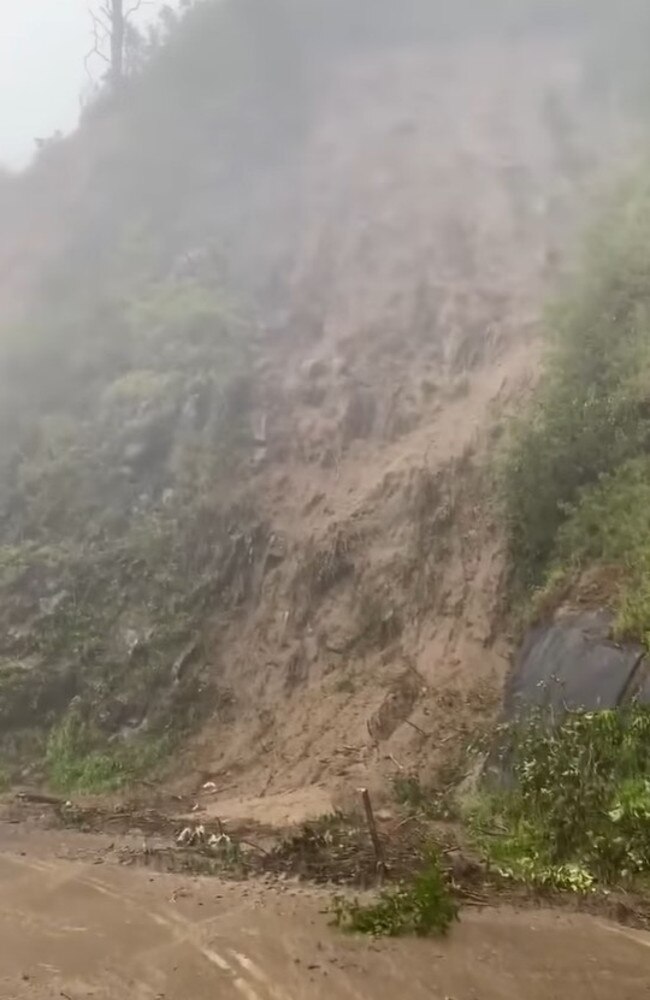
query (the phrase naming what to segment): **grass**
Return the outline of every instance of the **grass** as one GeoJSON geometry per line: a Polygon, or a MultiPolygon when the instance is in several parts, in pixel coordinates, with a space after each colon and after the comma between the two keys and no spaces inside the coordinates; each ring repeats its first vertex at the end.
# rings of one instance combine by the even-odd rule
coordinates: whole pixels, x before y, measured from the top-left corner
{"type": "Polygon", "coordinates": [[[437,854],[431,853],[426,868],[409,884],[401,885],[382,891],[374,902],[365,905],[355,899],[351,901],[339,896],[334,901],[334,924],[346,932],[389,937],[412,935],[423,937],[432,935],[441,936],[447,934],[458,915],[458,906],[453,898],[441,869],[437,854]]]}
{"type": "Polygon", "coordinates": [[[551,726],[548,719],[536,717],[512,733],[512,788],[483,796],[469,809],[469,827],[486,856],[502,874],[538,886],[586,891],[596,884],[613,885],[650,874],[650,707],[637,705],[613,711],[569,713],[559,725],[551,726]]]}
{"type": "Polygon", "coordinates": [[[77,713],[71,712],[51,730],[46,747],[46,768],[49,784],[55,790],[67,793],[75,792],[96,793],[115,791],[130,784],[159,765],[169,751],[169,741],[164,738],[140,740],[131,743],[106,746],[86,723],[82,722],[77,713]]]}

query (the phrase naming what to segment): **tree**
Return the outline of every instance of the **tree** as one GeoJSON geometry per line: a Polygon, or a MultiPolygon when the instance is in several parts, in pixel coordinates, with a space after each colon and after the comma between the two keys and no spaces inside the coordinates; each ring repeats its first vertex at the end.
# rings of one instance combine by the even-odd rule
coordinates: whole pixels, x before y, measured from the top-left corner
{"type": "Polygon", "coordinates": [[[91,56],[97,55],[109,65],[109,80],[113,88],[119,87],[125,75],[125,59],[129,43],[136,31],[131,22],[133,15],[150,0],[135,0],[130,7],[126,7],[125,0],[104,0],[95,8],[89,8],[93,24],[93,46],[86,59],[86,66],[91,56]]]}

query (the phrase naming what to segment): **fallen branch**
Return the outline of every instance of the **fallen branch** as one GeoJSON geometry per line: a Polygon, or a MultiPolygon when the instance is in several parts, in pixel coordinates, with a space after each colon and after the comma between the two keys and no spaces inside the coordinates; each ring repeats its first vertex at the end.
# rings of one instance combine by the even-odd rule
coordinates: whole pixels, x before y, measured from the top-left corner
{"type": "Polygon", "coordinates": [[[56,806],[60,806],[64,805],[64,800],[59,797],[39,793],[19,792],[15,797],[22,802],[38,804],[44,804],[56,806]]]}
{"type": "Polygon", "coordinates": [[[260,846],[248,840],[244,839],[240,839],[238,842],[254,849],[266,856],[270,856],[270,852],[260,846]]]}

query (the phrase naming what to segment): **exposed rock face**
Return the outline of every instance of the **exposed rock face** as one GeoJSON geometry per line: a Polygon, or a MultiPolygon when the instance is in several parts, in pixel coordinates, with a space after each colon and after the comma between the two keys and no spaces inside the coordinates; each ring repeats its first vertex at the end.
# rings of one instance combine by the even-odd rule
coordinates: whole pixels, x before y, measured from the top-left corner
{"type": "Polygon", "coordinates": [[[605,611],[593,610],[562,615],[550,624],[540,625],[530,630],[520,652],[506,692],[505,709],[508,717],[514,717],[520,712],[533,708],[551,712],[556,719],[567,711],[611,709],[639,696],[645,701],[649,693],[646,677],[648,666],[644,648],[635,644],[624,645],[611,640],[612,615],[605,611]]]}

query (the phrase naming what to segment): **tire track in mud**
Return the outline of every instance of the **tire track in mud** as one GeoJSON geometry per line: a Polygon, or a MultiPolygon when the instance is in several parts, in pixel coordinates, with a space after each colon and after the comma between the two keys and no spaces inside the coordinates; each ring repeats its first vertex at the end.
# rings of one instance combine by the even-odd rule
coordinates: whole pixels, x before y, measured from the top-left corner
{"type": "Polygon", "coordinates": [[[291,996],[277,987],[260,967],[244,954],[230,949],[235,965],[215,949],[202,944],[196,937],[197,929],[211,921],[195,923],[170,910],[154,910],[143,905],[128,895],[111,887],[101,880],[88,875],[64,870],[66,863],[35,861],[24,858],[3,855],[2,860],[19,867],[42,874],[61,873],[61,877],[45,888],[53,890],[67,883],[88,888],[112,899],[121,906],[125,906],[165,930],[171,937],[174,944],[188,946],[198,953],[202,958],[229,980],[236,991],[247,1000],[294,1000],[291,996]],[[250,976],[256,983],[264,988],[265,996],[261,997],[256,987],[243,976],[250,976]]]}
{"type": "Polygon", "coordinates": [[[589,916],[496,908],[484,915],[468,911],[448,942],[399,941],[374,944],[328,933],[325,921],[317,919],[323,897],[318,892],[309,900],[271,893],[261,884],[254,888],[203,879],[180,879],[164,874],[152,880],[147,873],[109,863],[98,873],[89,862],[59,857],[51,852],[73,847],[57,833],[53,838],[17,839],[9,852],[0,848],[0,995],[23,1000],[47,1000],[63,991],[74,1000],[93,994],[97,1000],[155,1000],[164,996],[168,1000],[379,1000],[394,1000],[405,988],[409,998],[480,997],[484,1000],[547,1000],[548,996],[572,995],[577,1000],[609,1000],[613,981],[620,1000],[637,1000],[646,993],[650,975],[650,935],[589,916]],[[25,847],[31,857],[18,854],[25,847]]]}

